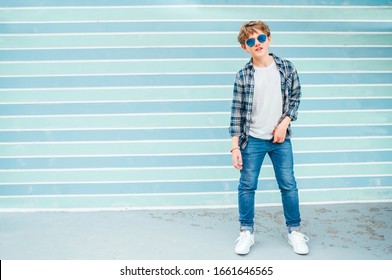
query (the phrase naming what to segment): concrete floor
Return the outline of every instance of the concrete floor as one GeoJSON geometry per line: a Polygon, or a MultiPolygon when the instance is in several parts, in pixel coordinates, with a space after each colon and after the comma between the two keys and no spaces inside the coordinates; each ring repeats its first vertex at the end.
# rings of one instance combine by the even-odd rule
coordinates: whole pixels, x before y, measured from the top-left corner
{"type": "Polygon", "coordinates": [[[285,260],[291,259],[352,260],[392,260],[392,203],[367,203],[357,204],[302,206],[303,231],[310,239],[310,254],[306,256],[297,256],[288,244],[281,207],[268,207],[256,208],[256,244],[247,256],[237,256],[234,252],[234,242],[238,235],[237,209],[178,210],[167,211],[77,212],[5,213],[0,213],[0,259],[5,260],[25,259],[50,260],[149,260],[153,259],[166,260],[180,259],[184,260],[203,259],[217,260],[256,259],[285,260]]]}

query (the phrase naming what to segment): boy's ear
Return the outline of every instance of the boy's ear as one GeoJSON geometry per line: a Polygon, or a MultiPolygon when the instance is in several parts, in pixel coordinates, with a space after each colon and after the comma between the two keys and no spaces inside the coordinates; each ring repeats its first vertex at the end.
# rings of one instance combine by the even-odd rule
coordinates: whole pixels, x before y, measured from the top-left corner
{"type": "Polygon", "coordinates": [[[246,45],[245,44],[241,44],[242,49],[247,52],[246,45]]]}

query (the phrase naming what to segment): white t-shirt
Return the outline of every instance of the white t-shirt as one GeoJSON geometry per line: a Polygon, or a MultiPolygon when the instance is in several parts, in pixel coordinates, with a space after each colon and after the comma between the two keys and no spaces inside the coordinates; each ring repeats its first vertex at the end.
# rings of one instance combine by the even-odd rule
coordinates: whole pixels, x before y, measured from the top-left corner
{"type": "Polygon", "coordinates": [[[282,101],[280,74],[275,62],[275,61],[270,65],[263,68],[255,67],[254,80],[255,85],[254,88],[254,93],[252,111],[252,117],[249,134],[253,137],[268,140],[272,139],[273,137],[272,133],[282,115],[282,101]]]}

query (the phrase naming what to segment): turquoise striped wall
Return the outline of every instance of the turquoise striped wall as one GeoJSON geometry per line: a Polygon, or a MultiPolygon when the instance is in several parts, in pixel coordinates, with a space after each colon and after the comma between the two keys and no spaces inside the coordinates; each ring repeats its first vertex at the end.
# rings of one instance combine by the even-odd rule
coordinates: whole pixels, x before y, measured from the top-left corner
{"type": "MultiPolygon", "coordinates": [[[[163,209],[225,207],[235,207],[238,172],[231,167],[229,124],[232,89],[235,74],[248,58],[235,41],[239,27],[246,20],[262,19],[268,22],[272,30],[271,51],[294,62],[298,69],[303,87],[303,96],[298,119],[293,125],[296,175],[302,204],[392,201],[392,1],[359,0],[355,1],[313,0],[292,1],[220,0],[207,1],[159,0],[136,1],[128,0],[12,0],[0,0],[0,211],[135,209],[163,209]]],[[[281,204],[271,164],[267,159],[261,175],[257,205],[281,204]]]]}

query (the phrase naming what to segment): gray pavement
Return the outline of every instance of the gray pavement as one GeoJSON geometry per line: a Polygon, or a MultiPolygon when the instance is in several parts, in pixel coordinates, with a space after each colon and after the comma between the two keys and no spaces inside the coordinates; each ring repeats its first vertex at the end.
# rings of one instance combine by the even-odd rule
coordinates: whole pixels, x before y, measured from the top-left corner
{"type": "Polygon", "coordinates": [[[306,256],[297,256],[288,244],[281,207],[259,207],[256,212],[256,244],[247,256],[237,256],[234,252],[234,241],[238,235],[237,209],[172,210],[100,212],[49,212],[27,213],[0,213],[0,259],[5,260],[23,259],[28,260],[117,260],[172,260],[176,259],[187,260],[263,259],[278,260],[300,259],[311,260],[338,260],[342,259],[359,260],[392,260],[392,203],[356,203],[354,204],[300,206],[303,222],[303,231],[310,239],[310,254],[306,256]]]}

